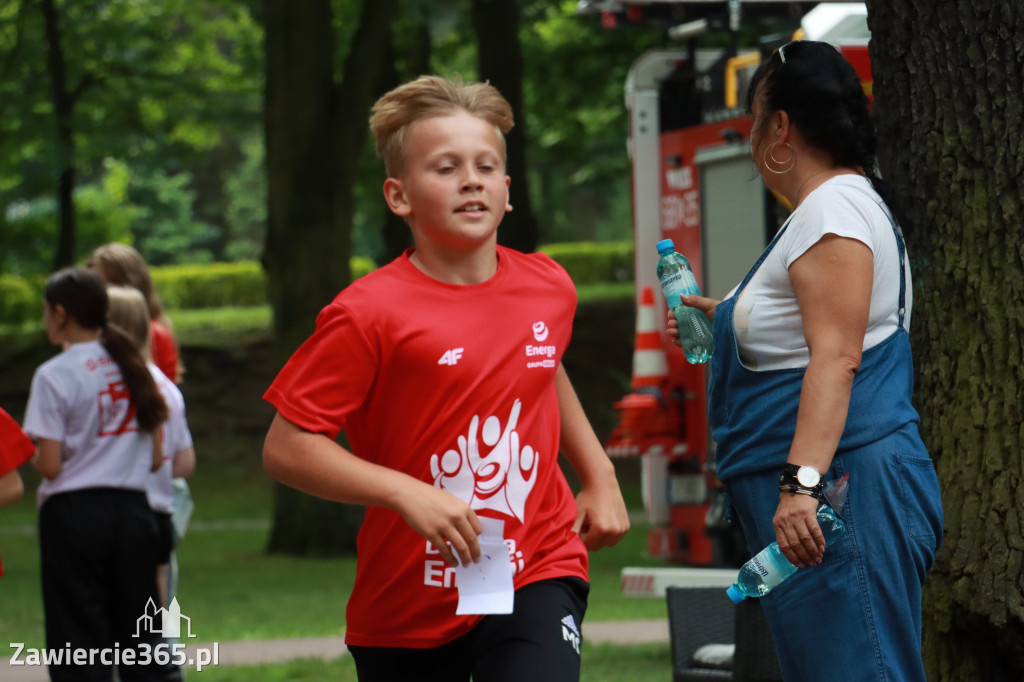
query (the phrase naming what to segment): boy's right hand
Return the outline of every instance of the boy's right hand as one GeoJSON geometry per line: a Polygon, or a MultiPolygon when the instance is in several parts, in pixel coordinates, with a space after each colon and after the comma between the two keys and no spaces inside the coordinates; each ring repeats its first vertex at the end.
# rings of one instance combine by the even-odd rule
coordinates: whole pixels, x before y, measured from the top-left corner
{"type": "Polygon", "coordinates": [[[472,508],[462,500],[447,492],[424,482],[414,495],[407,496],[397,510],[409,526],[433,545],[449,565],[456,566],[479,562],[481,555],[478,536],[484,529],[472,508]]]}

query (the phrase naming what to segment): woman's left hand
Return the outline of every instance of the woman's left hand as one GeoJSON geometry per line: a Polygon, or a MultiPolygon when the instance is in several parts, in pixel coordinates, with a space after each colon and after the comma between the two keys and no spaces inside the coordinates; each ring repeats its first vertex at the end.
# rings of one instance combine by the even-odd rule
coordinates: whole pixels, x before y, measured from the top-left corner
{"type": "Polygon", "coordinates": [[[790,562],[800,568],[821,563],[826,541],[817,522],[816,511],[819,504],[817,498],[806,495],[781,492],[780,501],[773,523],[779,548],[790,562]]]}

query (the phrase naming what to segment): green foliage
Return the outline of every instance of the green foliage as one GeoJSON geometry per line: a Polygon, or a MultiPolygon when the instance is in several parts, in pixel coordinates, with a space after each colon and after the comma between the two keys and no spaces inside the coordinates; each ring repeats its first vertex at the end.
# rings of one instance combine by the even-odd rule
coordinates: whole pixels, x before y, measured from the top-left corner
{"type": "Polygon", "coordinates": [[[634,248],[633,241],[624,241],[598,243],[592,242],[568,243],[560,243],[544,245],[539,250],[545,253],[565,268],[577,286],[613,282],[632,282],[634,277],[634,248]]]}
{"type": "MultiPolygon", "coordinates": [[[[151,265],[258,260],[262,254],[266,221],[266,184],[261,92],[264,67],[259,3],[173,0],[156,3],[114,0],[99,5],[56,0],[69,89],[76,97],[72,114],[80,260],[97,244],[113,240],[132,242],[151,265]]],[[[529,175],[512,181],[530,186],[543,242],[630,238],[629,174],[624,142],[628,133],[622,91],[629,65],[647,48],[665,43],[663,29],[603,29],[595,15],[577,16],[575,0],[521,0],[525,108],[516,123],[527,132],[529,175]]],[[[21,274],[48,271],[56,243],[55,181],[58,165],[47,43],[39,5],[26,0],[11,0],[0,7],[0,270],[21,274]]],[[[430,28],[432,71],[477,79],[475,39],[469,20],[468,4],[459,0],[404,0],[395,24],[396,70],[407,78],[420,20],[430,28]]],[[[381,163],[368,153],[359,161],[352,252],[379,259],[383,249],[381,230],[386,209],[380,197],[381,163]]],[[[333,0],[339,71],[358,26],[361,2],[333,0]]]]}
{"type": "Polygon", "coordinates": [[[258,262],[223,263],[168,266],[150,268],[154,284],[167,308],[214,308],[226,306],[256,306],[266,303],[266,276],[258,262]]]}
{"type": "MultiPolygon", "coordinates": [[[[257,261],[244,261],[232,263],[197,264],[155,267],[151,271],[155,286],[167,309],[204,309],[208,308],[261,306],[267,303],[267,281],[265,272],[257,261]]],[[[369,259],[355,256],[350,263],[353,279],[365,275],[377,266],[369,259]]]]}
{"type": "MultiPolygon", "coordinates": [[[[20,201],[8,206],[6,213],[0,220],[0,271],[15,274],[45,274],[51,270],[57,235],[59,216],[56,202],[51,198],[38,198],[30,201],[20,201]]],[[[122,202],[121,191],[116,182],[108,182],[106,177],[102,182],[81,186],[74,193],[78,233],[77,261],[84,261],[93,248],[107,242],[118,241],[130,241],[130,226],[140,217],[140,208],[122,202]]]]}
{"type": "Polygon", "coordinates": [[[227,194],[226,220],[231,227],[231,240],[226,246],[226,260],[257,260],[261,257],[264,245],[267,219],[267,185],[265,169],[265,149],[262,136],[253,134],[242,141],[241,148],[243,159],[236,172],[229,174],[225,181],[225,190],[227,194]]]}
{"type": "MultiPolygon", "coordinates": [[[[256,3],[112,0],[101,4],[55,0],[68,88],[74,100],[71,116],[74,144],[70,159],[80,189],[104,183],[111,164],[129,169],[133,184],[104,212],[95,211],[98,220],[123,225],[125,220],[139,229],[141,243],[136,244],[151,263],[223,260],[224,202],[215,201],[238,159],[230,152],[234,130],[258,133],[261,124],[262,32],[253,14],[256,3]]],[[[39,2],[11,0],[0,5],[0,187],[0,211],[27,204],[54,226],[57,221],[53,204],[59,168],[51,78],[48,68],[50,53],[39,2]]],[[[6,248],[0,249],[3,271],[26,272],[48,267],[55,246],[55,226],[43,235],[33,234],[33,250],[10,220],[0,225],[4,248],[10,240],[21,245],[18,268],[10,266],[6,248]]],[[[96,240],[88,235],[86,221],[79,217],[79,252],[110,239],[96,240]]],[[[123,230],[108,230],[124,240],[123,230]]],[[[82,210],[77,192],[76,207],[82,210]]]]}
{"type": "Polygon", "coordinates": [[[666,44],[663,30],[655,28],[604,29],[596,15],[578,16],[576,0],[529,0],[522,3],[522,43],[526,72],[524,76],[525,125],[529,141],[528,162],[535,175],[530,179],[535,209],[542,224],[542,240],[618,239],[631,238],[629,163],[625,145],[629,132],[623,90],[630,65],[646,50],[666,44]]]}
{"type": "Polygon", "coordinates": [[[215,228],[196,219],[193,210],[196,192],[191,188],[191,175],[184,172],[170,175],[160,168],[147,172],[144,168],[142,172],[133,173],[128,190],[128,199],[136,207],[137,217],[132,226],[133,243],[150,265],[161,265],[174,263],[201,263],[215,260],[209,246],[215,237],[215,228]]]}
{"type": "Polygon", "coordinates": [[[0,324],[15,324],[41,316],[39,287],[33,287],[26,278],[7,274],[0,274],[0,324]]]}

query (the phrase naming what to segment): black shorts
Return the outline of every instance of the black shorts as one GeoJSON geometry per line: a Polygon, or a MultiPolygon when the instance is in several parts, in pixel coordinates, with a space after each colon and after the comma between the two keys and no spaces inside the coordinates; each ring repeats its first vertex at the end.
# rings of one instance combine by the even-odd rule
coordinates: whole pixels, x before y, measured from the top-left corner
{"type": "Polygon", "coordinates": [[[515,592],[513,614],[488,615],[468,633],[439,647],[422,649],[349,646],[360,682],[393,682],[397,680],[416,680],[420,682],[468,682],[472,676],[473,682],[567,682],[580,680],[581,627],[586,609],[589,584],[582,579],[570,577],[542,581],[524,586],[515,592]]]}
{"type": "Polygon", "coordinates": [[[169,563],[171,554],[175,545],[173,526],[170,513],[154,512],[154,516],[156,520],[159,540],[157,550],[157,565],[160,566],[169,563]]]}

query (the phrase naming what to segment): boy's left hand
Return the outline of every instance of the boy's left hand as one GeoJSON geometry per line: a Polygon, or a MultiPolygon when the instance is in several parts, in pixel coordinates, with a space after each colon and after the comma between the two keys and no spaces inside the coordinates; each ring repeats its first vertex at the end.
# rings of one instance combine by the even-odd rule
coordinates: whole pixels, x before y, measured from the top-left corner
{"type": "Polygon", "coordinates": [[[627,509],[617,482],[614,478],[609,482],[593,483],[583,486],[577,497],[578,514],[573,529],[583,541],[588,550],[594,551],[607,546],[613,546],[619,542],[629,529],[630,525],[627,509]]]}

